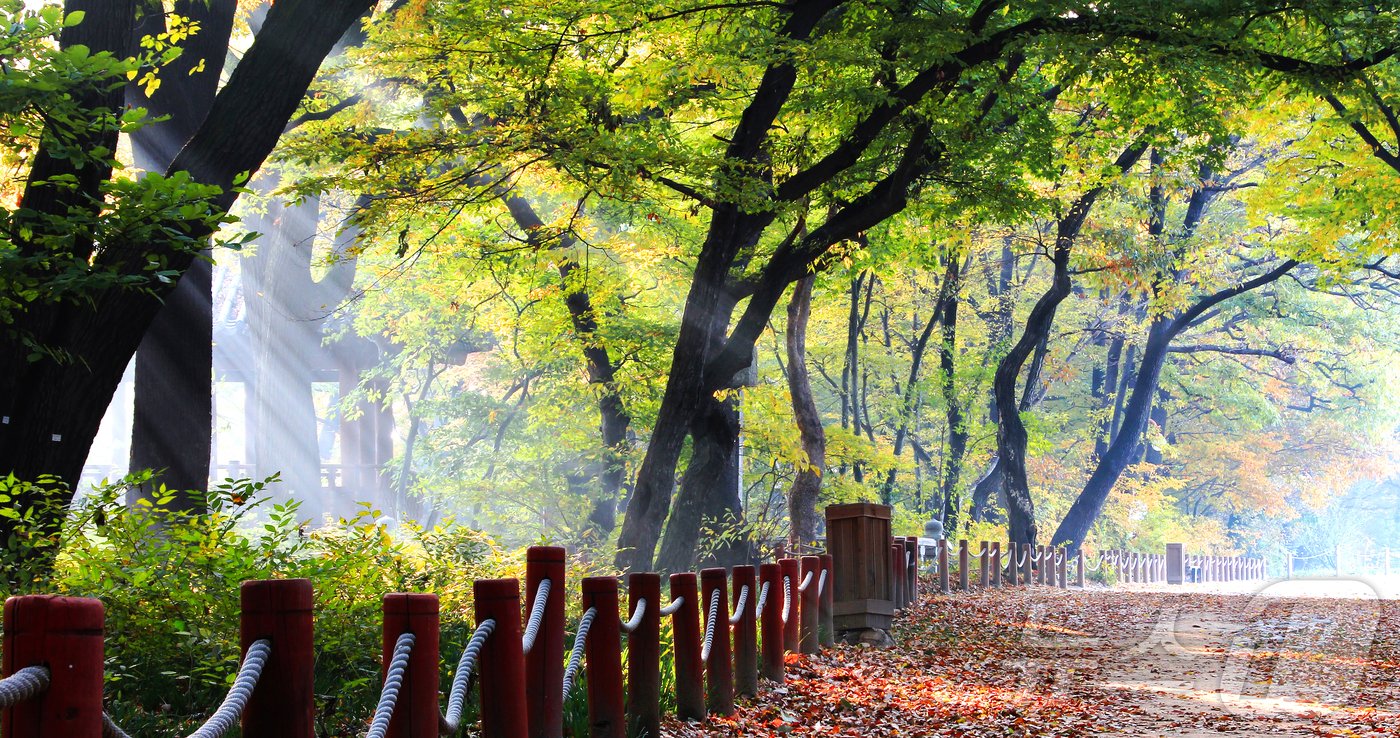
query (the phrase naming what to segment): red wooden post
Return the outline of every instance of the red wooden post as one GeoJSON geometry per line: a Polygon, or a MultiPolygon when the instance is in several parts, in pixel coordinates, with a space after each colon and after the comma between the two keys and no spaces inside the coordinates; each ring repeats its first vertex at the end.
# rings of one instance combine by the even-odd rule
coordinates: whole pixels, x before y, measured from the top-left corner
{"type": "Polygon", "coordinates": [[[918,537],[905,537],[905,551],[903,562],[907,578],[906,595],[910,603],[917,603],[919,594],[918,576],[919,570],[918,537]]]}
{"type": "Polygon", "coordinates": [[[624,738],[626,724],[623,689],[618,578],[613,576],[585,577],[581,582],[582,595],[581,610],[594,609],[596,613],[585,642],[585,662],[590,729],[592,738],[624,738]]]}
{"type": "Polygon", "coordinates": [[[892,542],[887,546],[887,554],[889,573],[890,595],[896,610],[902,609],[907,605],[904,595],[905,578],[903,574],[903,569],[900,565],[903,555],[903,544],[892,542]]]}
{"type": "Polygon", "coordinates": [[[760,592],[763,584],[767,584],[769,591],[764,610],[758,613],[761,635],[761,674],[763,678],[782,683],[784,679],[784,629],[781,614],[783,600],[782,567],[776,563],[766,563],[759,566],[760,583],[760,592]]]}
{"type": "Polygon", "coordinates": [[[539,630],[534,645],[525,656],[525,689],[529,738],[556,738],[563,733],[563,705],[562,684],[565,660],[566,552],[563,547],[535,546],[526,550],[526,597],[525,618],[532,610],[542,581],[550,580],[550,588],[539,630]]]}
{"type": "MultiPolygon", "coordinates": [[[[800,603],[798,587],[800,580],[800,565],[798,559],[784,558],[778,562],[782,571],[783,577],[787,579],[789,586],[787,591],[788,601],[787,607],[788,615],[787,619],[783,621],[783,647],[785,652],[797,652],[800,644],[799,620],[800,616],[800,603]]],[[[776,592],[779,597],[779,605],[784,592],[781,585],[776,592]]]]}
{"type": "Polygon", "coordinates": [[[990,574],[989,570],[990,562],[990,544],[986,541],[981,541],[981,543],[978,555],[979,559],[979,573],[978,584],[980,589],[984,589],[988,588],[990,581],[990,574]]]}
{"type": "Polygon", "coordinates": [[[821,560],[816,556],[803,556],[800,561],[802,578],[811,577],[807,589],[801,593],[800,637],[799,646],[802,653],[809,654],[818,653],[819,604],[818,581],[821,575],[821,560]]]}
{"type": "Polygon", "coordinates": [[[1023,556],[1021,560],[1021,583],[1028,586],[1032,583],[1033,574],[1032,547],[1030,543],[1021,544],[1023,556]]]}
{"type": "Polygon", "coordinates": [[[969,542],[965,539],[959,540],[959,590],[965,592],[969,590],[969,542]]]}
{"type": "Polygon", "coordinates": [[[1067,588],[1068,552],[1062,549],[1057,551],[1057,560],[1058,564],[1057,579],[1058,586],[1063,589],[1067,588]]]}
{"type": "Polygon", "coordinates": [[[732,592],[736,605],[745,586],[748,593],[743,607],[739,612],[739,620],[733,627],[734,684],[736,694],[743,696],[756,696],[758,689],[757,617],[756,619],[758,591],[755,566],[743,565],[732,568],[732,592]]]}
{"type": "Polygon", "coordinates": [[[677,573],[670,576],[671,598],[683,598],[681,605],[672,617],[677,715],[681,720],[705,720],[706,714],[703,663],[701,659],[701,634],[699,623],[699,598],[696,573],[677,573]]]}
{"type": "Polygon", "coordinates": [[[242,583],[240,593],[241,607],[240,640],[243,653],[258,639],[270,639],[272,647],[261,676],[246,706],[242,720],[242,735],[272,738],[314,738],[314,677],[313,586],[308,579],[251,581],[242,583]]]}
{"type": "Polygon", "coordinates": [[[734,690],[731,654],[730,629],[728,619],[730,612],[727,594],[727,571],[723,568],[704,568],[700,574],[700,603],[705,632],[710,632],[709,609],[712,599],[717,595],[719,601],[714,623],[709,658],[705,663],[707,708],[709,712],[721,715],[732,715],[734,690]]]}
{"type": "Polygon", "coordinates": [[[3,675],[8,676],[28,666],[48,666],[50,671],[50,686],[40,694],[3,712],[2,733],[7,738],[95,738],[102,735],[104,643],[104,611],[102,603],[95,599],[46,595],[12,596],[5,601],[3,616],[3,675]]]}
{"type": "Polygon", "coordinates": [[[637,627],[628,635],[628,735],[637,738],[641,736],[658,736],[660,732],[660,618],[659,609],[665,604],[661,601],[659,573],[637,572],[628,575],[629,613],[635,612],[640,600],[646,600],[645,609],[637,627]]]}
{"type": "Polygon", "coordinates": [[[834,569],[834,557],[828,553],[820,556],[822,564],[822,570],[826,575],[824,585],[821,585],[821,578],[819,574],[820,595],[819,640],[821,646],[835,646],[834,612],[834,587],[836,579],[834,569]]]}
{"type": "Polygon", "coordinates": [[[1081,588],[1086,587],[1085,578],[1085,555],[1082,546],[1077,550],[1076,585],[1081,588]]]}
{"type": "Polygon", "coordinates": [[[525,666],[522,652],[520,594],[519,582],[515,579],[478,579],[473,586],[477,623],[490,619],[495,621],[494,631],[486,640],[478,661],[482,727],[480,735],[484,738],[526,738],[528,732],[525,690],[525,666]]]}
{"type": "Polygon", "coordinates": [[[439,727],[438,689],[439,685],[439,600],[436,594],[406,593],[390,593],[382,597],[382,678],[386,678],[400,634],[411,633],[415,638],[397,704],[392,716],[387,735],[391,738],[437,738],[439,727]]]}
{"type": "Polygon", "coordinates": [[[1002,566],[1001,545],[999,541],[993,541],[991,544],[991,582],[993,587],[1001,588],[1002,584],[1002,566]]]}
{"type": "Polygon", "coordinates": [[[949,549],[947,539],[940,539],[938,542],[938,558],[939,580],[939,586],[941,594],[948,594],[950,590],[949,563],[949,549]]]}

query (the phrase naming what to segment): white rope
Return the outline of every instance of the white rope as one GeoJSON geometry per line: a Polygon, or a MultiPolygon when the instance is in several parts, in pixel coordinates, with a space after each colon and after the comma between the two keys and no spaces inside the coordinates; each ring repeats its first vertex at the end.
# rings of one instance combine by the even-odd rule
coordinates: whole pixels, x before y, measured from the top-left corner
{"type": "Polygon", "coordinates": [[[48,668],[43,666],[30,666],[19,669],[9,676],[0,680],[0,710],[7,709],[40,694],[50,686],[50,672],[48,668]]]}
{"type": "Polygon", "coordinates": [[[1043,558],[1042,551],[1039,547],[1033,547],[1032,550],[1031,559],[1032,563],[1037,563],[1043,558]]]}
{"type": "Polygon", "coordinates": [[[1102,554],[1098,557],[1086,557],[1085,562],[1085,566],[1088,571],[1098,571],[1102,564],[1103,558],[1102,554]]]}
{"type": "Polygon", "coordinates": [[[1017,560],[1016,568],[1023,568],[1026,563],[1027,554],[1025,549],[1023,549],[1016,554],[1017,560]]]}
{"type": "MultiPolygon", "coordinates": [[[[238,722],[271,653],[270,640],[260,639],[251,644],[245,653],[242,664],[229,691],[221,704],[204,724],[190,734],[189,738],[221,738],[238,722]]],[[[109,738],[131,738],[104,713],[103,718],[103,735],[109,738]]]]}
{"type": "Polygon", "coordinates": [[[573,687],[578,670],[583,657],[588,632],[596,615],[596,608],[590,607],[583,615],[579,622],[574,644],[563,676],[562,689],[563,698],[567,699],[573,687]]]}
{"type": "Polygon", "coordinates": [[[798,585],[798,589],[799,593],[805,593],[812,581],[814,576],[814,571],[809,570],[798,585]]]}
{"type": "Polygon", "coordinates": [[[661,608],[660,607],[659,614],[663,616],[670,616],[676,613],[684,603],[684,597],[678,597],[668,605],[661,608]]]}
{"type": "Polygon", "coordinates": [[[743,618],[749,592],[749,586],[746,584],[741,586],[741,589],[735,605],[734,611],[729,618],[730,625],[738,624],[743,618]]]}
{"type": "Polygon", "coordinates": [[[546,578],[540,581],[537,586],[534,600],[526,627],[522,637],[522,649],[525,654],[530,653],[536,641],[544,613],[551,590],[552,584],[550,579],[546,578]]]}
{"type": "Polygon", "coordinates": [[[756,607],[756,613],[761,616],[767,603],[769,592],[771,582],[764,581],[761,586],[758,601],[756,607]]]}
{"type": "Polygon", "coordinates": [[[828,575],[827,569],[823,568],[820,575],[818,583],[818,596],[824,594],[828,575]]]}
{"type": "Polygon", "coordinates": [[[645,598],[639,598],[634,609],[630,619],[621,623],[621,627],[622,631],[630,634],[636,630],[640,625],[647,606],[647,602],[645,598]]]}
{"type": "Polygon", "coordinates": [[[716,623],[719,613],[720,589],[716,588],[712,592],[706,620],[706,630],[702,648],[701,659],[702,663],[708,663],[715,635],[716,623]]]}
{"type": "Polygon", "coordinates": [[[444,735],[455,734],[460,728],[466,699],[470,684],[470,677],[474,670],[481,651],[486,641],[493,632],[496,624],[494,619],[487,619],[479,624],[460,657],[449,693],[448,705],[445,715],[440,716],[439,725],[439,732],[444,735]]]}
{"type": "Polygon", "coordinates": [[[791,594],[791,584],[790,577],[785,575],[783,578],[783,586],[784,590],[783,597],[783,607],[781,617],[782,622],[786,624],[789,619],[792,599],[791,594]]]}
{"type": "Polygon", "coordinates": [[[397,639],[378,702],[366,738],[384,738],[388,731],[402,686],[404,677],[415,641],[415,636],[411,633],[401,633],[397,639]]]}

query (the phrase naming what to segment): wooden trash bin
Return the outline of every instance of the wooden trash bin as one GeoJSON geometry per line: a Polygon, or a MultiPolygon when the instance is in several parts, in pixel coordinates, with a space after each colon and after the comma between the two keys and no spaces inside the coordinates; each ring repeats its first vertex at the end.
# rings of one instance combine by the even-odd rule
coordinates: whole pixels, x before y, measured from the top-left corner
{"type": "Polygon", "coordinates": [[[891,546],[890,507],[871,503],[856,503],[827,506],[826,510],[829,553],[833,556],[833,626],[838,633],[869,630],[888,631],[892,623],[894,603],[890,596],[894,590],[889,561],[891,546]]]}

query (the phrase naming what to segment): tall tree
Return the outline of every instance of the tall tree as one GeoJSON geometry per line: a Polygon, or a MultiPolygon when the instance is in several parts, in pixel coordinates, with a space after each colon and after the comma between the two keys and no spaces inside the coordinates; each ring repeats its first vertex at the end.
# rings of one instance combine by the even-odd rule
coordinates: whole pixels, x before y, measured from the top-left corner
{"type": "MultiPolygon", "coordinates": [[[[239,192],[234,185],[262,164],[297,107],[322,60],[345,30],[371,7],[369,0],[283,0],[272,7],[262,28],[193,135],[168,167],[166,177],[146,176],[139,186],[149,196],[143,201],[109,203],[115,192],[131,192],[131,186],[112,178],[110,163],[82,166],[83,158],[55,154],[72,148],[59,122],[46,129],[18,214],[32,224],[14,244],[27,263],[26,277],[47,283],[64,277],[63,270],[82,271],[85,294],[27,304],[0,339],[0,414],[11,421],[0,425],[0,468],[27,481],[54,474],[71,489],[76,484],[103,413],[130,358],[174,283],[191,265],[239,192]],[[55,187],[66,174],[77,178],[77,187],[55,187]],[[74,232],[75,213],[89,224],[74,232]]],[[[131,52],[134,3],[73,1],[67,9],[85,11],[84,21],[64,30],[62,45],[124,59],[131,52]]],[[[78,143],[87,151],[115,152],[123,90],[106,79],[93,82],[80,103],[87,121],[111,121],[85,127],[95,138],[78,143]]],[[[37,500],[23,498],[15,503],[25,508],[37,500]]]]}

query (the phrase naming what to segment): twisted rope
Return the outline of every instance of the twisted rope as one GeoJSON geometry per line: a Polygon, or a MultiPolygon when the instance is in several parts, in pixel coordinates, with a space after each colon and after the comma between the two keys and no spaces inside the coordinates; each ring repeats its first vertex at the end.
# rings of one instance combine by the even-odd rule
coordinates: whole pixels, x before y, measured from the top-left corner
{"type": "Polygon", "coordinates": [[[791,591],[791,582],[789,576],[783,576],[783,586],[784,590],[783,607],[781,617],[782,623],[787,623],[789,619],[792,600],[791,591]]]}
{"type": "Polygon", "coordinates": [[[711,651],[715,633],[716,622],[718,618],[719,608],[720,590],[715,588],[712,592],[706,620],[706,629],[702,649],[701,659],[702,663],[708,663],[711,651]]]}
{"type": "Polygon", "coordinates": [[[1026,551],[1023,549],[1017,553],[1017,562],[1016,566],[1018,569],[1024,567],[1026,561],[1027,555],[1026,551]]]}
{"type": "Polygon", "coordinates": [[[1085,566],[1088,571],[1097,571],[1100,569],[1104,557],[1101,553],[1099,557],[1086,557],[1085,562],[1085,566]]]}
{"type": "Polygon", "coordinates": [[[678,597],[668,605],[659,609],[659,615],[666,616],[674,615],[684,603],[684,597],[678,597]]]}
{"type": "Polygon", "coordinates": [[[736,600],[734,611],[729,617],[729,623],[732,625],[737,624],[742,620],[749,592],[749,586],[746,584],[741,586],[740,594],[736,600]]]}
{"type": "Polygon", "coordinates": [[[567,699],[573,687],[584,653],[588,632],[596,615],[596,608],[590,607],[583,615],[579,622],[574,644],[564,674],[562,686],[563,697],[567,699]]]}
{"type": "Polygon", "coordinates": [[[621,623],[621,629],[625,632],[630,634],[636,630],[640,625],[647,606],[647,602],[645,598],[639,598],[634,609],[630,619],[621,623]]]}
{"type": "Polygon", "coordinates": [[[461,726],[463,711],[470,684],[470,678],[485,642],[493,632],[496,624],[494,619],[487,619],[479,624],[465,648],[458,662],[449,693],[448,705],[445,715],[440,715],[439,732],[444,735],[455,734],[461,726]]]}
{"type": "MultiPolygon", "coordinates": [[[[189,738],[221,738],[238,722],[271,653],[270,640],[260,639],[251,644],[245,653],[242,664],[229,691],[221,704],[204,724],[190,734],[189,738]]],[[[131,738],[104,713],[103,718],[103,734],[105,738],[131,738]]]]}
{"type": "Polygon", "coordinates": [[[532,607],[522,639],[523,653],[530,653],[536,641],[552,585],[551,580],[546,577],[538,583],[532,607]]]}
{"type": "Polygon", "coordinates": [[[814,571],[809,570],[798,585],[798,589],[799,593],[804,593],[809,588],[814,576],[814,571]]]}
{"type": "Polygon", "coordinates": [[[820,595],[824,593],[828,576],[828,572],[826,568],[822,569],[818,583],[818,594],[820,595]]]}
{"type": "Polygon", "coordinates": [[[756,607],[756,613],[760,615],[763,613],[767,603],[770,587],[770,582],[766,581],[761,585],[758,601],[756,607]]]}
{"type": "Polygon", "coordinates": [[[1038,547],[1033,547],[1032,550],[1031,559],[1032,563],[1038,563],[1043,557],[1041,549],[1038,547]]]}
{"type": "Polygon", "coordinates": [[[50,672],[48,668],[43,666],[30,666],[19,669],[5,679],[0,679],[0,710],[8,709],[40,694],[50,686],[50,672]]]}
{"type": "Polygon", "coordinates": [[[397,639],[379,699],[366,738],[384,738],[388,731],[402,686],[404,677],[415,641],[415,636],[411,633],[402,633],[397,639]]]}

